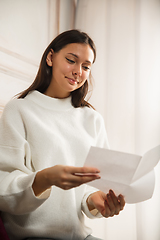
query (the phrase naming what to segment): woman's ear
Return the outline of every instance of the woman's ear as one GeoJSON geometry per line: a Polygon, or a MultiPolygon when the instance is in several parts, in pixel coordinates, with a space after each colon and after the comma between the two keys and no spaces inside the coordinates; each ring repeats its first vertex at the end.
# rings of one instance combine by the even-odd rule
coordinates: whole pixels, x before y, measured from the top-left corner
{"type": "Polygon", "coordinates": [[[46,58],[46,61],[47,65],[51,67],[53,64],[52,60],[54,52],[53,49],[50,49],[50,50],[46,58]]]}

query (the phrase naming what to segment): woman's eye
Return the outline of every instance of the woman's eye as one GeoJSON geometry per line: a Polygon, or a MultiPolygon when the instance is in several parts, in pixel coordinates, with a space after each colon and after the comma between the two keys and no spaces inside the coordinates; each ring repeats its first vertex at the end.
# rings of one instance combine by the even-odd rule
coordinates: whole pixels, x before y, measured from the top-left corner
{"type": "Polygon", "coordinates": [[[74,63],[76,62],[68,58],[65,59],[68,61],[68,62],[73,64],[74,63]]]}
{"type": "Polygon", "coordinates": [[[90,70],[90,68],[86,66],[83,66],[84,70],[90,70]]]}

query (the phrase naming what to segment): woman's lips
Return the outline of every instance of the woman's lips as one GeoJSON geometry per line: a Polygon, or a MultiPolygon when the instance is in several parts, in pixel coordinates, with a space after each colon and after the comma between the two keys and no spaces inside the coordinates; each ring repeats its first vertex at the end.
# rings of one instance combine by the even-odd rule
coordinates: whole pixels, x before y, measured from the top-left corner
{"type": "Polygon", "coordinates": [[[67,77],[68,81],[72,84],[75,85],[73,84],[78,84],[80,82],[78,80],[70,78],[67,77]]]}

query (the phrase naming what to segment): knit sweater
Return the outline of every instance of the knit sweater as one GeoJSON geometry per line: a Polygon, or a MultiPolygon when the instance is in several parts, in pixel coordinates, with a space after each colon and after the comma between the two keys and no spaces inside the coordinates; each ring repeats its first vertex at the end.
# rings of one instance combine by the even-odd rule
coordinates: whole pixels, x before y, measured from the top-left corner
{"type": "Polygon", "coordinates": [[[61,99],[57,99],[49,97],[37,91],[32,91],[23,99],[12,99],[6,106],[0,120],[0,211],[2,211],[2,218],[9,236],[11,240],[18,240],[27,237],[45,237],[59,239],[72,239],[81,240],[92,232],[84,223],[84,213],[90,218],[95,218],[88,209],[86,202],[87,197],[96,190],[84,184],[78,187],[68,190],[63,190],[53,185],[50,190],[47,190],[38,197],[35,196],[33,191],[32,186],[36,173],[42,169],[56,165],[66,165],[79,167],[83,166],[89,150],[91,146],[108,147],[107,138],[103,119],[99,113],[92,109],[87,107],[74,108],[71,103],[71,98],[61,99]]]}

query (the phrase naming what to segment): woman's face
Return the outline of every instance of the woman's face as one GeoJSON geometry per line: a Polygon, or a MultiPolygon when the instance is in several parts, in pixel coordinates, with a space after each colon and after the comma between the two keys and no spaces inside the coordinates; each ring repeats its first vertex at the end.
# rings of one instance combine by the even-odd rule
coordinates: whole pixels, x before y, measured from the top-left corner
{"type": "Polygon", "coordinates": [[[47,95],[51,97],[58,98],[65,98],[69,96],[71,92],[81,87],[85,82],[89,76],[94,57],[94,55],[93,51],[89,45],[85,44],[76,43],[72,43],[67,45],[58,52],[56,54],[51,48],[51,50],[47,56],[47,57],[46,61],[49,66],[52,66],[52,77],[51,82],[48,88],[45,93],[47,95]]]}

